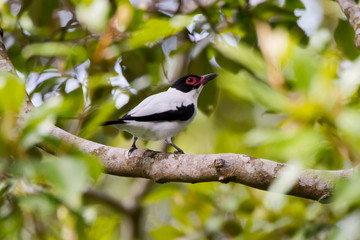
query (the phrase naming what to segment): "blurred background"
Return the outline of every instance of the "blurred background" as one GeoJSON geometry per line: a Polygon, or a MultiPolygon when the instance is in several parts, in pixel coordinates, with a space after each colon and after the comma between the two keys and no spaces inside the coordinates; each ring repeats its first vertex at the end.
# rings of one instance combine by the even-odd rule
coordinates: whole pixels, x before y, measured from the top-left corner
{"type": "MultiPolygon", "coordinates": [[[[349,181],[338,184],[335,200],[329,204],[258,190],[238,184],[205,183],[197,184],[172,183],[157,184],[147,180],[126,178],[103,174],[101,166],[97,160],[51,137],[48,127],[53,123],[69,132],[90,140],[115,147],[130,148],[132,136],[110,127],[98,127],[101,122],[120,117],[147,96],[167,89],[173,81],[185,74],[204,74],[215,72],[220,76],[207,85],[199,98],[199,112],[193,123],[172,140],[186,152],[195,154],[240,153],[290,164],[294,167],[287,182],[294,183],[299,168],[337,170],[351,168],[360,162],[360,121],[359,102],[360,67],[359,50],[354,47],[354,32],[336,2],[328,0],[277,1],[245,0],[18,0],[0,1],[0,24],[4,31],[4,42],[18,76],[2,73],[0,79],[0,239],[190,239],[360,239],[360,192],[358,188],[359,176],[355,175],[349,181]],[[20,123],[16,119],[27,94],[37,108],[20,123]],[[41,150],[36,145],[40,142],[56,147],[60,154],[56,157],[41,150]]],[[[137,147],[173,151],[160,142],[139,142],[137,147]]],[[[287,188],[277,184],[272,190],[287,192],[287,188]]]]}

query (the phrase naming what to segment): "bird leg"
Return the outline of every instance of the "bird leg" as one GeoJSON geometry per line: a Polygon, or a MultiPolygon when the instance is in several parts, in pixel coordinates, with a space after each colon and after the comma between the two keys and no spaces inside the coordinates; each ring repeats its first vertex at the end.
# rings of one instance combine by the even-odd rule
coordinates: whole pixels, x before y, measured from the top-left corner
{"type": "Polygon", "coordinates": [[[130,156],[131,155],[133,151],[137,149],[136,144],[136,142],[138,138],[139,137],[133,136],[133,142],[130,149],[129,148],[128,156],[130,156]]]}
{"type": "Polygon", "coordinates": [[[167,138],[165,141],[170,145],[177,149],[178,150],[173,153],[175,154],[184,154],[183,150],[178,147],[172,142],[171,138],[167,138]]]}

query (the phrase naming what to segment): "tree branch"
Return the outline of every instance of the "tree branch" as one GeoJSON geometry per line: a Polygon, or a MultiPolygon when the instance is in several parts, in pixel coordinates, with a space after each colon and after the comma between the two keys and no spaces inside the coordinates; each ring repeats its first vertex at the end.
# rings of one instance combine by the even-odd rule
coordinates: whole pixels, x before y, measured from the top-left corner
{"type": "MultiPolygon", "coordinates": [[[[231,154],[233,153],[221,154],[198,155],[188,154],[176,155],[169,153],[159,152],[143,149],[135,150],[132,155],[128,158],[128,150],[124,149],[107,146],[84,139],[71,134],[55,126],[51,127],[50,135],[61,140],[63,142],[76,147],[82,151],[96,156],[102,163],[107,173],[119,176],[146,178],[151,179],[159,183],[176,182],[197,183],[201,182],[218,181],[224,183],[233,182],[264,190],[267,190],[271,184],[289,165],[264,159],[252,157],[241,154],[231,154]]],[[[301,170],[296,183],[287,194],[324,202],[332,196],[337,180],[349,178],[356,168],[352,168],[347,170],[332,171],[305,169],[301,170]]],[[[4,45],[0,43],[0,70],[7,71],[13,71],[13,67],[6,53],[4,45]]],[[[26,114],[32,111],[33,107],[30,101],[26,101],[23,112],[26,114]]],[[[51,153],[56,154],[56,150],[42,143],[39,146],[46,151],[51,153]]],[[[144,184],[144,188],[134,197],[146,194],[147,184],[144,184]]],[[[122,209],[122,206],[117,208],[122,209]]]]}
{"type": "Polygon", "coordinates": [[[106,205],[110,207],[117,212],[125,214],[127,214],[131,213],[131,209],[128,209],[123,203],[116,199],[104,193],[93,188],[89,188],[88,190],[84,192],[84,197],[87,198],[94,199],[106,204],[106,205]]]}
{"type": "Polygon", "coordinates": [[[360,8],[354,0],[337,0],[337,1],[345,15],[347,17],[350,24],[354,30],[355,34],[355,38],[354,43],[357,48],[360,49],[360,8]]]}
{"type": "Polygon", "coordinates": [[[120,213],[124,213],[130,215],[134,213],[141,205],[141,201],[146,194],[150,191],[151,182],[147,179],[137,179],[132,185],[129,191],[128,190],[129,194],[124,201],[120,201],[105,193],[98,190],[94,188],[90,188],[84,192],[84,196],[96,199],[104,203],[115,210],[120,213]]]}
{"type": "MultiPolygon", "coordinates": [[[[174,182],[181,182],[194,183],[214,181],[218,181],[224,183],[232,182],[239,183],[262,190],[267,190],[271,184],[289,165],[264,159],[252,157],[241,154],[219,154],[197,155],[189,154],[175,155],[171,153],[167,153],[157,152],[145,149],[135,150],[129,158],[128,155],[128,150],[108,146],[82,139],[54,126],[51,132],[51,136],[61,139],[62,141],[75,146],[84,152],[95,155],[102,163],[107,173],[119,176],[130,177],[138,177],[151,179],[159,183],[174,182]]],[[[287,194],[319,201],[324,202],[333,194],[336,182],[340,180],[350,177],[355,168],[345,170],[333,171],[306,169],[301,170],[298,180],[287,194]]],[[[47,150],[53,151],[53,149],[47,149],[47,146],[42,146],[47,150]]]]}

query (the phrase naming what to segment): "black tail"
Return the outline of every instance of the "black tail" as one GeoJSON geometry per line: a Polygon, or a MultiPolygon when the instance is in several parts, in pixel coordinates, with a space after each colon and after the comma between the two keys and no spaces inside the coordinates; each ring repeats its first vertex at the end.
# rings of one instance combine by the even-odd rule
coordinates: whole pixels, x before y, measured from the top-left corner
{"type": "Polygon", "coordinates": [[[116,120],[113,120],[102,123],[101,126],[104,126],[118,124],[123,124],[126,122],[124,120],[120,119],[116,120]]]}

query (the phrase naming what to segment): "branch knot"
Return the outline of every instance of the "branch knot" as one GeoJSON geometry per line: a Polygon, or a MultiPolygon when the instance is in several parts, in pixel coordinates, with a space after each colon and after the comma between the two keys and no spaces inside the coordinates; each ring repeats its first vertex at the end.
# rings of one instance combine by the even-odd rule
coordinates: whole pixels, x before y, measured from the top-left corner
{"type": "Polygon", "coordinates": [[[225,160],[221,158],[219,159],[215,159],[214,162],[214,166],[216,169],[223,168],[225,164],[225,160]]]}

